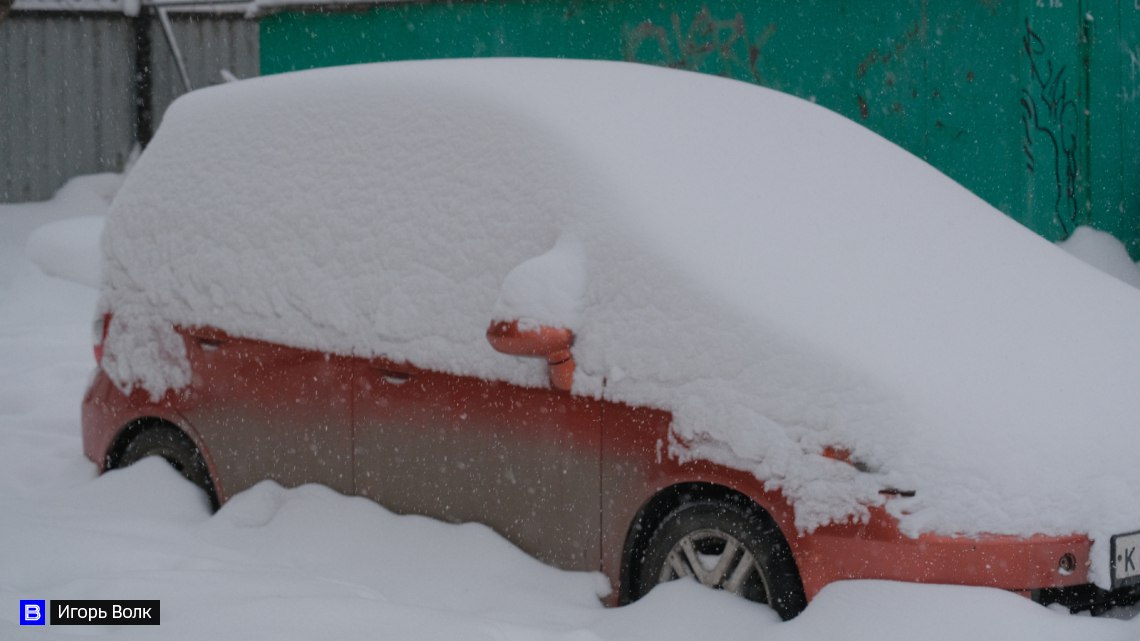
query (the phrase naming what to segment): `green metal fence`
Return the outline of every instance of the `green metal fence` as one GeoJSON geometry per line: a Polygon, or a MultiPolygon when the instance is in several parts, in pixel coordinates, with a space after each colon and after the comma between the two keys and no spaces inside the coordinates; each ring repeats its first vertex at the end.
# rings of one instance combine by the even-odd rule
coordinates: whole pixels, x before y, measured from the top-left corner
{"type": "Polygon", "coordinates": [[[816,0],[782,1],[685,0],[651,3],[622,0],[492,0],[484,2],[398,2],[345,10],[295,9],[266,16],[261,22],[261,70],[266,73],[369,61],[452,57],[523,56],[629,60],[702,71],[760,84],[810,99],[867,126],[923,158],[1017,220],[1051,240],[1063,239],[1078,225],[1089,224],[1114,233],[1140,258],[1140,162],[1133,150],[1140,113],[1140,0],[1113,3],[1088,0],[816,0]]]}

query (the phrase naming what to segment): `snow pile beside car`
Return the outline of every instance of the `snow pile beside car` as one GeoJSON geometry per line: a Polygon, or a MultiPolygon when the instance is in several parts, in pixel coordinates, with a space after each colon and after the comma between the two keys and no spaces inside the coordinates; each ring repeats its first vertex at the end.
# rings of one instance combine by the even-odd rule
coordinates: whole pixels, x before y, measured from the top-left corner
{"type": "MultiPolygon", "coordinates": [[[[509,314],[575,329],[576,392],[674,411],[673,455],[707,458],[754,473],[793,500],[801,529],[863,516],[889,486],[917,492],[889,502],[907,532],[1092,533],[1102,547],[1111,533],[1140,529],[1140,507],[1130,488],[1139,486],[1140,396],[1133,388],[1140,377],[1140,296],[1026,231],[938,172],[870,132],[804,101],[734,81],[643,66],[581,61],[483,60],[368,65],[258,79],[192,93],[176,102],[114,203],[104,238],[103,310],[113,311],[103,366],[121,386],[142,386],[155,396],[190,381],[185,352],[169,324],[217,326],[234,334],[345,354],[388,356],[455,373],[543,386],[544,363],[496,354],[483,338],[489,321],[509,314]],[[821,455],[825,447],[846,448],[867,472],[821,455]]],[[[1094,576],[1107,581],[1107,552],[1100,546],[1094,576]]]]}
{"type": "Polygon", "coordinates": [[[1069,238],[1058,243],[1059,247],[1086,263],[1113,277],[1134,287],[1140,288],[1140,268],[1131,258],[1124,244],[1109,233],[1092,228],[1083,226],[1075,229],[1069,238]]]}

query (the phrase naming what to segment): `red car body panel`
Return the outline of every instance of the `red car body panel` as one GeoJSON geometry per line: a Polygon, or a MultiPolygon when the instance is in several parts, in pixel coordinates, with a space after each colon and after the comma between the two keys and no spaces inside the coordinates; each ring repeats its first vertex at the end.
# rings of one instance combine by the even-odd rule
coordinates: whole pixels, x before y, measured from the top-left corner
{"type": "Polygon", "coordinates": [[[476,521],[487,524],[532,555],[560,567],[583,570],[598,568],[601,431],[601,402],[555,390],[525,388],[468,377],[460,377],[382,362],[359,360],[356,366],[355,430],[356,491],[398,512],[423,514],[453,522],[476,521]]]}
{"type": "Polygon", "coordinates": [[[589,398],[554,388],[536,389],[431,371],[381,358],[353,358],[234,337],[213,328],[181,329],[192,370],[191,385],[153,400],[141,389],[125,395],[100,368],[83,401],[82,418],[85,454],[105,470],[113,461],[125,430],[154,419],[178,426],[193,440],[206,462],[220,503],[264,478],[289,486],[316,481],[343,493],[370,497],[396,512],[421,514],[453,522],[484,522],[536,558],[569,570],[602,570],[614,588],[606,602],[619,603],[629,545],[648,506],[672,488],[698,486],[743,494],[769,513],[789,542],[808,600],[831,582],[847,579],[878,579],[988,586],[1019,591],[1087,584],[1090,541],[1085,536],[905,536],[884,508],[872,507],[867,522],[828,525],[807,533],[795,529],[793,508],[778,491],[770,490],[752,474],[704,461],[680,461],[668,453],[670,414],[666,411],[589,398]],[[1063,556],[1071,554],[1072,570],[1058,567],[1063,556]]]}

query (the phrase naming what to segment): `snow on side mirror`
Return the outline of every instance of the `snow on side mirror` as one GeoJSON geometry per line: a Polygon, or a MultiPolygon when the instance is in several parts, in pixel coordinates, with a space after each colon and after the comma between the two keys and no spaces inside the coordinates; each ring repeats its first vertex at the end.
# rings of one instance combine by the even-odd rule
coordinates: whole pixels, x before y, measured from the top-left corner
{"type": "Polygon", "coordinates": [[[574,330],[580,327],[580,319],[586,288],[585,252],[583,247],[573,236],[563,236],[546,252],[521,262],[505,276],[486,336],[493,348],[502,353],[518,356],[541,357],[547,359],[551,384],[556,389],[570,392],[575,372],[575,361],[570,351],[574,338],[574,330]]]}
{"type": "Polygon", "coordinates": [[[517,319],[509,321],[492,321],[486,332],[487,340],[496,351],[509,355],[546,358],[548,364],[551,384],[556,389],[569,392],[572,386],[575,363],[570,349],[574,338],[573,332],[568,329],[541,325],[521,324],[517,319]]]}

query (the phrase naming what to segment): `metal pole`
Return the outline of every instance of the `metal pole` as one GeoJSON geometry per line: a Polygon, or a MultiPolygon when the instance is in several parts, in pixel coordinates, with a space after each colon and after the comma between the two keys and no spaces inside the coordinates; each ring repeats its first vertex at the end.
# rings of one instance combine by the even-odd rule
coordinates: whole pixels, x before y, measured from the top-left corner
{"type": "Polygon", "coordinates": [[[192,91],[192,88],[188,73],[182,55],[175,38],[166,7],[158,7],[157,11],[166,39],[179,71],[180,76],[186,92],[192,91]]]}
{"type": "Polygon", "coordinates": [[[151,65],[150,12],[143,10],[132,20],[134,33],[134,61],[133,88],[135,107],[135,137],[140,146],[145,147],[149,142],[153,134],[153,91],[151,65]]]}

